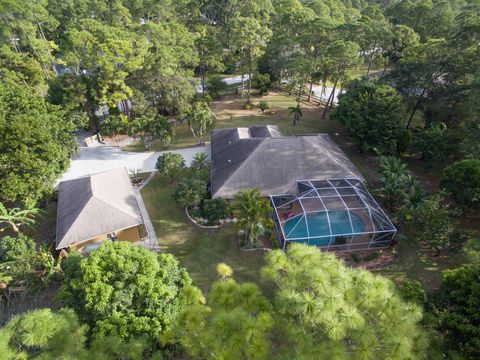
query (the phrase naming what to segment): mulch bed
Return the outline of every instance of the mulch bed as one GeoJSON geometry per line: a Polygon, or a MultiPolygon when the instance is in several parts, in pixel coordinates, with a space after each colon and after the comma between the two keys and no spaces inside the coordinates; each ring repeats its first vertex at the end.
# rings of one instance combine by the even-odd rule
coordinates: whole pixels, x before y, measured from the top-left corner
{"type": "Polygon", "coordinates": [[[345,252],[337,252],[336,254],[338,258],[344,260],[345,264],[353,268],[376,269],[382,268],[387,266],[391,264],[396,261],[397,257],[396,246],[394,245],[388,248],[368,250],[345,252]],[[362,259],[374,253],[378,253],[379,255],[376,259],[369,261],[365,261],[362,259]],[[361,257],[362,261],[354,261],[352,254],[356,254],[361,257]]]}

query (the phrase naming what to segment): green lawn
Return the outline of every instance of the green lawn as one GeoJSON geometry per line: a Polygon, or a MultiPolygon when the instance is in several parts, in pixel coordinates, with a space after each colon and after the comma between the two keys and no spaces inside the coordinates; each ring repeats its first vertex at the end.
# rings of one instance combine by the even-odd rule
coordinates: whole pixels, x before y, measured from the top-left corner
{"type": "MultiPolygon", "coordinates": [[[[295,99],[282,94],[272,93],[267,96],[252,98],[254,105],[258,105],[259,101],[265,100],[269,103],[271,108],[276,112],[274,115],[268,115],[262,116],[257,107],[250,110],[241,109],[246,100],[237,95],[228,96],[221,101],[213,102],[212,109],[215,113],[217,117],[217,122],[214,128],[245,127],[256,125],[269,124],[278,125],[283,133],[287,135],[324,132],[329,133],[335,132],[336,128],[336,124],[327,118],[321,120],[321,111],[324,109],[311,104],[302,103],[302,108],[303,116],[300,122],[295,126],[293,124],[293,115],[289,115],[288,107],[296,104],[295,99]]],[[[190,130],[184,123],[175,128],[176,135],[168,149],[176,149],[194,146],[195,142],[190,130]]],[[[126,148],[126,150],[137,151],[144,151],[143,144],[136,144],[126,148]]],[[[165,150],[159,142],[153,144],[150,150],[165,150]]],[[[203,140],[210,141],[210,134],[207,134],[203,140]]]]}
{"type": "MultiPolygon", "coordinates": [[[[259,275],[261,267],[264,265],[263,252],[245,252],[239,249],[235,240],[235,229],[231,224],[216,232],[211,232],[200,229],[188,223],[183,211],[173,200],[174,185],[158,173],[147,186],[142,190],[142,194],[158,237],[162,251],[173,253],[188,270],[196,285],[200,287],[204,292],[208,292],[213,281],[217,279],[215,268],[219,262],[224,262],[232,266],[235,272],[235,278],[239,281],[251,281],[259,284],[266,294],[272,295],[272,285],[261,280],[259,275]]],[[[399,283],[407,279],[418,280],[429,290],[436,288],[440,283],[442,270],[456,267],[465,262],[464,254],[450,254],[444,253],[435,258],[433,251],[420,248],[412,236],[400,242],[398,247],[399,257],[395,263],[383,269],[374,271],[386,276],[399,283]]]]}
{"type": "MultiPolygon", "coordinates": [[[[438,288],[441,282],[442,271],[461,266],[467,259],[463,253],[451,254],[446,251],[435,257],[435,251],[422,248],[416,242],[413,235],[404,240],[400,241],[398,247],[399,255],[395,263],[385,268],[374,271],[386,276],[398,283],[408,280],[419,280],[428,291],[438,288]]],[[[411,230],[406,233],[413,233],[411,230]]]]}
{"type": "Polygon", "coordinates": [[[183,266],[186,267],[196,286],[200,287],[204,293],[209,291],[212,282],[217,279],[216,270],[216,265],[221,262],[225,262],[234,269],[234,277],[239,281],[250,281],[258,283],[266,293],[270,294],[271,285],[265,283],[260,280],[259,272],[264,263],[262,251],[246,252],[240,250],[236,244],[235,237],[236,232],[233,226],[229,225],[216,232],[205,231],[188,223],[183,211],[173,200],[174,185],[157,173],[152,180],[141,192],[159,240],[161,250],[175,255],[183,266]]]}

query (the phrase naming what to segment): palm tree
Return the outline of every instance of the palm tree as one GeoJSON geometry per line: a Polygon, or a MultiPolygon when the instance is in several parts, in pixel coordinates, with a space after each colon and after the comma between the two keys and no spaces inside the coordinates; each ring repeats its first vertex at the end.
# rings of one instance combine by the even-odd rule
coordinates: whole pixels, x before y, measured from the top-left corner
{"type": "Polygon", "coordinates": [[[390,212],[391,211],[398,207],[398,206],[403,199],[405,191],[415,182],[414,178],[408,170],[406,164],[399,159],[392,156],[381,156],[379,160],[379,171],[381,175],[380,180],[382,184],[382,188],[377,190],[384,199],[390,212]]]}
{"type": "Polygon", "coordinates": [[[301,108],[299,103],[298,102],[296,106],[292,106],[287,109],[291,110],[289,111],[289,115],[293,113],[294,114],[294,118],[293,125],[296,125],[297,122],[301,120],[299,119],[303,116],[301,108]]]}
{"type": "Polygon", "coordinates": [[[200,152],[202,153],[197,153],[195,154],[190,167],[198,171],[204,171],[209,170],[210,166],[210,162],[206,153],[200,152]]]}
{"type": "Polygon", "coordinates": [[[238,220],[236,224],[238,228],[245,231],[245,241],[251,245],[261,235],[273,228],[273,221],[270,216],[272,210],[268,200],[262,197],[258,189],[252,189],[250,190],[246,190],[237,194],[232,207],[236,214],[238,220]]]}
{"type": "Polygon", "coordinates": [[[168,148],[168,146],[175,135],[174,129],[171,123],[167,118],[162,116],[158,116],[150,125],[149,131],[153,139],[157,139],[161,141],[165,148],[168,148]]]}
{"type": "Polygon", "coordinates": [[[202,101],[203,102],[198,102],[188,109],[184,110],[181,116],[182,121],[185,120],[188,124],[192,133],[198,144],[200,144],[202,136],[210,129],[214,126],[215,117],[207,103],[202,101]]]}
{"type": "Polygon", "coordinates": [[[407,174],[408,172],[407,165],[398,158],[391,156],[381,156],[379,160],[379,170],[382,175],[388,175],[393,173],[396,174],[407,174]]]}
{"type": "Polygon", "coordinates": [[[413,219],[415,212],[419,207],[425,199],[426,194],[424,190],[420,187],[417,178],[412,178],[410,183],[406,190],[402,192],[403,202],[398,212],[399,218],[404,221],[409,221],[413,219]]]}
{"type": "MultiPolygon", "coordinates": [[[[43,214],[43,211],[31,205],[23,209],[17,207],[9,209],[6,208],[4,204],[0,203],[0,224],[4,223],[9,225],[17,235],[20,231],[19,227],[22,225],[26,225],[31,228],[36,224],[35,216],[36,217],[43,214]]],[[[5,228],[0,229],[2,232],[5,228]]]]}

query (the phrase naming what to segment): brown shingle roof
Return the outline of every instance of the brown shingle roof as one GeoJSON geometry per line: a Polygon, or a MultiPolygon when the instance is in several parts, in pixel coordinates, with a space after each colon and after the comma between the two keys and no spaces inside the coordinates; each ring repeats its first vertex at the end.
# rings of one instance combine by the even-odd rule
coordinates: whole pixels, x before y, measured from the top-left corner
{"type": "Polygon", "coordinates": [[[359,172],[338,146],[326,134],[284,137],[276,126],[266,126],[240,130],[234,129],[213,130],[212,135],[211,151],[212,161],[212,197],[221,197],[230,198],[240,191],[249,188],[258,188],[263,196],[277,194],[293,194],[297,192],[296,180],[305,179],[325,179],[339,177],[355,177],[362,178],[359,172]],[[238,133],[251,135],[240,137],[238,133]]]}
{"type": "Polygon", "coordinates": [[[57,214],[56,249],[61,249],[79,242],[144,223],[143,221],[126,168],[120,168],[107,171],[86,177],[59,183],[59,190],[57,214]]]}

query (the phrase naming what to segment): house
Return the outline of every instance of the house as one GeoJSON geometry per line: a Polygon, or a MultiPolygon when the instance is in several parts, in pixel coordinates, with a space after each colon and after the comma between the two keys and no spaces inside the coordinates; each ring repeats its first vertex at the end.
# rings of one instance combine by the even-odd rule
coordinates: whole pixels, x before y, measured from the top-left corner
{"type": "Polygon", "coordinates": [[[136,242],[141,240],[141,235],[144,231],[142,215],[126,168],[121,168],[106,171],[78,179],[65,181],[59,184],[56,237],[56,250],[68,248],[81,250],[87,252],[99,246],[103,240],[121,240],[136,242]]]}
{"type": "Polygon", "coordinates": [[[211,151],[211,197],[232,198],[239,192],[246,189],[257,188],[263,196],[270,198],[276,234],[281,248],[286,249],[290,243],[304,243],[316,246],[326,250],[340,251],[361,250],[388,247],[396,233],[395,227],[367,189],[360,173],[343,152],[326,134],[307,135],[284,137],[277,126],[268,125],[243,128],[214,130],[212,134],[211,151]]]}
{"type": "Polygon", "coordinates": [[[348,177],[363,178],[359,172],[339,147],[331,140],[327,134],[319,134],[284,137],[278,127],[273,125],[246,128],[234,128],[213,130],[211,142],[211,190],[213,198],[233,198],[239,191],[249,188],[257,188],[263,196],[269,196],[275,194],[295,194],[297,190],[297,179],[322,179],[348,177]]]}

